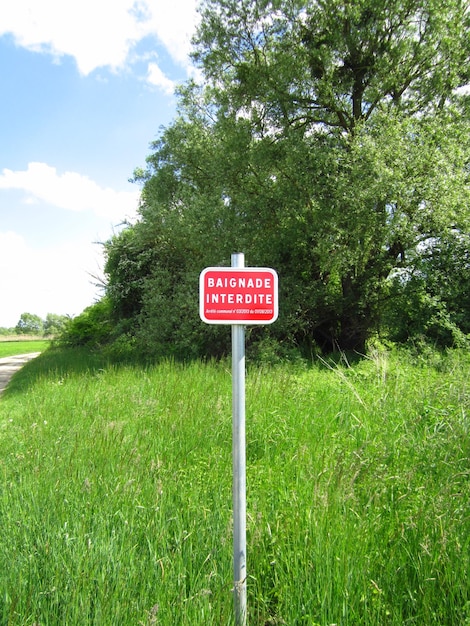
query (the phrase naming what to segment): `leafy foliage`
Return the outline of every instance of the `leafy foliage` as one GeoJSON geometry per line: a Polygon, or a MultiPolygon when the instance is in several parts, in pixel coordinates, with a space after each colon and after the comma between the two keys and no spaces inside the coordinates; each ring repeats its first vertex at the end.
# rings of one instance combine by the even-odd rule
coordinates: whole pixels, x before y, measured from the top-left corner
{"type": "MultiPolygon", "coordinates": [[[[470,132],[465,98],[457,89],[467,83],[468,15],[463,2],[452,0],[444,6],[434,0],[381,0],[269,3],[252,0],[206,0],[193,54],[207,81],[200,87],[190,83],[180,90],[179,116],[154,145],[145,170],[137,170],[134,179],[142,185],[141,220],[107,242],[108,293],[115,321],[146,350],[183,355],[224,352],[227,332],[203,327],[197,317],[197,274],[208,265],[229,265],[230,253],[244,250],[248,264],[274,267],[280,275],[280,318],[273,327],[251,332],[251,341],[272,339],[281,346],[364,351],[367,339],[383,324],[386,297],[390,312],[403,304],[404,293],[414,289],[414,281],[389,282],[399,271],[415,277],[424,258],[419,250],[430,241],[448,241],[453,232],[468,233],[468,161],[470,132]]],[[[443,255],[427,263],[426,273],[438,274],[443,255]]],[[[465,307],[452,322],[464,334],[465,307]]],[[[424,279],[420,286],[432,300],[432,284],[424,279]]],[[[452,298],[439,298],[446,316],[452,298]]],[[[439,247],[429,248],[434,259],[439,247]]]]}
{"type": "Polygon", "coordinates": [[[26,312],[21,314],[20,318],[17,324],[14,328],[0,328],[0,335],[43,335],[47,337],[59,335],[65,328],[70,320],[70,316],[48,313],[44,320],[38,315],[26,312]]]}
{"type": "Polygon", "coordinates": [[[37,315],[25,312],[25,313],[21,314],[20,319],[15,327],[15,331],[19,334],[38,334],[42,333],[44,324],[43,320],[37,315]]]}
{"type": "Polygon", "coordinates": [[[463,346],[467,344],[470,333],[470,281],[469,236],[455,233],[447,239],[431,242],[421,252],[416,259],[413,271],[395,275],[391,281],[392,307],[385,307],[386,324],[393,340],[403,342],[413,339],[426,339],[440,346],[463,346]]]}
{"type": "Polygon", "coordinates": [[[65,315],[60,315],[56,314],[48,313],[44,322],[43,330],[45,336],[55,335],[59,335],[67,326],[70,321],[70,317],[65,315]]]}
{"type": "Polygon", "coordinates": [[[76,347],[81,346],[88,346],[92,347],[106,344],[110,340],[112,328],[111,319],[111,308],[109,299],[105,297],[98,302],[91,306],[86,308],[80,315],[72,319],[64,330],[61,336],[61,342],[65,345],[76,347]]]}

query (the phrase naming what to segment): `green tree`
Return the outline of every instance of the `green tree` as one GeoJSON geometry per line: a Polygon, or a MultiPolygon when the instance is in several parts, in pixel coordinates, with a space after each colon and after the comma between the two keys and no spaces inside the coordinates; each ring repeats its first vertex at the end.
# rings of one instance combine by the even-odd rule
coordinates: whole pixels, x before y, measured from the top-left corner
{"type": "MultiPolygon", "coordinates": [[[[377,318],[382,284],[394,267],[402,265],[420,242],[457,225],[463,227],[467,217],[467,127],[460,119],[454,91],[468,81],[468,2],[454,1],[443,4],[434,0],[379,0],[270,3],[255,1],[208,0],[205,6],[195,57],[199,62],[225,115],[250,121],[252,138],[274,144],[272,163],[282,154],[270,173],[284,188],[284,209],[290,218],[311,222],[303,239],[292,240],[288,249],[309,246],[310,279],[316,294],[314,309],[323,317],[322,331],[342,347],[361,349],[377,318]]],[[[296,267],[299,276],[306,268],[296,267]]]]}
{"type": "Polygon", "coordinates": [[[44,321],[43,325],[43,329],[44,335],[59,335],[67,326],[71,319],[68,315],[63,315],[48,313],[44,321]]]}
{"type": "Polygon", "coordinates": [[[312,341],[324,347],[363,350],[367,339],[379,324],[391,274],[414,263],[420,246],[431,239],[445,239],[451,231],[468,232],[468,118],[465,99],[457,90],[468,83],[469,23],[468,2],[427,0],[339,0],[272,2],[257,0],[206,0],[193,55],[207,80],[203,87],[188,85],[180,91],[180,115],[155,144],[145,171],[138,171],[135,179],[143,184],[141,221],[108,246],[109,289],[117,311],[124,304],[142,329],[153,327],[159,311],[167,310],[166,341],[178,341],[180,306],[168,306],[177,293],[196,299],[193,273],[206,265],[229,264],[230,252],[243,250],[250,265],[271,265],[280,272],[280,321],[268,331],[279,341],[308,345],[312,341]]]}
{"type": "Polygon", "coordinates": [[[202,354],[220,354],[227,350],[227,342],[220,344],[221,330],[204,328],[198,316],[198,274],[206,263],[227,263],[224,241],[228,240],[230,229],[223,215],[225,208],[218,178],[211,170],[220,158],[220,142],[206,121],[188,111],[164,132],[161,139],[153,144],[154,152],[148,159],[148,170],[135,172],[135,179],[142,184],[141,218],[135,225],[128,227],[105,244],[107,259],[105,268],[108,278],[107,294],[112,305],[113,319],[123,332],[130,333],[139,339],[139,349],[142,354],[172,354],[182,358],[202,354]]]}
{"type": "Polygon", "coordinates": [[[29,313],[22,313],[18,322],[14,330],[19,334],[40,334],[43,330],[43,320],[37,315],[29,313]]]}

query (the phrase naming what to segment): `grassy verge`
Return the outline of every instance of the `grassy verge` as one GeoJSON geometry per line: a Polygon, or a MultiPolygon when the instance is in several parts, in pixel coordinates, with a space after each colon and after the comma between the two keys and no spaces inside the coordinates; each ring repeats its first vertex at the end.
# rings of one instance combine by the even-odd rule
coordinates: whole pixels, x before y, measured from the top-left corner
{"type": "Polygon", "coordinates": [[[0,340],[0,358],[22,354],[44,351],[50,345],[50,341],[46,340],[13,340],[0,340]]]}
{"type": "MultiPolygon", "coordinates": [[[[110,366],[81,352],[47,351],[18,374],[0,402],[0,468],[3,482],[0,497],[0,623],[15,626],[28,624],[165,625],[228,625],[232,623],[231,423],[231,373],[225,364],[161,364],[148,368],[110,366]]],[[[352,366],[250,368],[247,379],[248,625],[436,625],[469,626],[470,510],[469,356],[455,353],[416,363],[403,354],[382,354],[352,366]]]]}

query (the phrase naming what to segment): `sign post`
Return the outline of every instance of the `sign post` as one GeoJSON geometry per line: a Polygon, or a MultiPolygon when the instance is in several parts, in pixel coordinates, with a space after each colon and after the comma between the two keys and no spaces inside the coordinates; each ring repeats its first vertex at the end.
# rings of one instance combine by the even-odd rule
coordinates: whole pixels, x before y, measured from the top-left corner
{"type": "MultiPolygon", "coordinates": [[[[245,325],[232,324],[232,445],[233,467],[233,558],[234,590],[234,605],[236,622],[237,626],[246,626],[246,599],[247,595],[246,576],[246,455],[245,432],[245,325]]],[[[244,267],[244,253],[232,254],[232,267],[244,267]]]]}
{"type": "Polygon", "coordinates": [[[244,253],[234,253],[231,258],[231,268],[219,267],[206,268],[200,275],[200,318],[208,324],[232,324],[232,420],[233,474],[233,544],[234,604],[236,626],[246,626],[247,571],[246,566],[246,455],[245,432],[245,325],[258,324],[268,324],[274,322],[278,315],[278,279],[275,271],[267,268],[244,268],[244,253]]]}

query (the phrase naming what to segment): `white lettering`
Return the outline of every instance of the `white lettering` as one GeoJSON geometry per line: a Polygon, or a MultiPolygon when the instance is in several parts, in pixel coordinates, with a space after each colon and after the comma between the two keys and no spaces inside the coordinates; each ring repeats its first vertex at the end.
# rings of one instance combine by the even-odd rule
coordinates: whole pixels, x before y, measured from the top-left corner
{"type": "Polygon", "coordinates": [[[207,276],[207,287],[212,289],[217,288],[246,289],[244,288],[253,289],[263,289],[268,290],[272,289],[272,277],[266,277],[263,278],[259,277],[234,276],[224,277],[211,277],[207,276]]]}
{"type": "Polygon", "coordinates": [[[273,309],[254,307],[272,307],[276,296],[273,292],[274,284],[273,276],[262,273],[239,272],[235,269],[233,273],[229,272],[216,274],[206,277],[206,290],[204,294],[206,309],[214,314],[231,313],[229,306],[241,307],[232,310],[238,314],[244,311],[246,315],[271,315],[273,309]],[[210,310],[211,306],[216,308],[210,310]]]}
{"type": "Polygon", "coordinates": [[[235,293],[231,292],[225,293],[212,292],[206,294],[206,304],[260,304],[273,305],[273,295],[264,293],[253,293],[255,294],[247,293],[235,293]]]}

